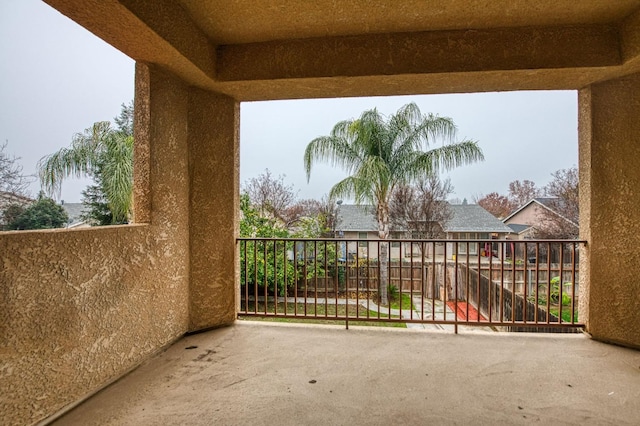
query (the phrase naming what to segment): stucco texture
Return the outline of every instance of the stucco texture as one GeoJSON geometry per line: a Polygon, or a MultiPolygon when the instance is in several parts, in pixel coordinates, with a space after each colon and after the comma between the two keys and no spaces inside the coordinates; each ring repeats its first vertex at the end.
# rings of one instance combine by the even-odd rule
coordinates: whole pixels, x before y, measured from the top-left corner
{"type": "Polygon", "coordinates": [[[581,232],[588,245],[581,260],[581,314],[594,338],[640,348],[639,288],[637,239],[640,234],[640,120],[640,78],[632,73],[640,71],[640,0],[546,0],[537,2],[442,0],[430,2],[385,0],[361,14],[358,0],[306,2],[255,2],[144,0],[45,0],[55,8],[139,62],[136,70],[135,179],[134,219],[140,225],[58,232],[50,231],[0,234],[0,319],[0,424],[32,424],[118,377],[185,332],[232,323],[236,298],[236,248],[238,189],[238,102],[252,100],[538,89],[580,89],[580,150],[581,232]]]}
{"type": "Polygon", "coordinates": [[[232,153],[216,159],[216,145],[198,144],[209,117],[222,108],[222,120],[229,120],[228,132],[219,135],[217,140],[228,141],[225,152],[236,143],[237,104],[227,98],[212,103],[197,119],[195,136],[189,136],[188,125],[190,89],[166,72],[138,64],[136,114],[147,118],[136,122],[136,166],[142,160],[146,166],[138,170],[136,216],[147,219],[147,224],[86,229],[71,231],[33,231],[0,233],[1,272],[0,280],[0,424],[31,424],[80,399],[139,364],[153,353],[190,330],[190,318],[196,326],[214,326],[233,321],[235,310],[234,285],[235,257],[234,241],[236,221],[232,203],[218,209],[217,190],[232,201],[237,190],[237,163],[237,155],[232,153]],[[194,146],[198,173],[190,174],[189,142],[194,146]],[[190,257],[190,234],[195,238],[196,256],[190,257]],[[199,303],[192,302],[197,308],[190,317],[190,292],[199,303]],[[209,187],[213,179],[220,185],[207,193],[202,187],[209,187]],[[197,206],[190,217],[192,188],[197,206]],[[190,283],[191,258],[195,274],[190,283]],[[214,237],[215,244],[207,244],[208,237],[214,237]]]}
{"type": "Polygon", "coordinates": [[[595,85],[580,91],[580,214],[581,239],[587,239],[586,256],[581,258],[581,272],[587,272],[581,277],[587,283],[581,296],[581,314],[586,320],[587,330],[594,338],[640,348],[640,287],[638,237],[640,233],[640,168],[638,162],[640,153],[640,73],[623,78],[595,85]]]}
{"type": "Polygon", "coordinates": [[[187,286],[184,262],[174,262],[172,254],[186,249],[173,242],[158,245],[152,227],[141,225],[60,232],[25,232],[0,235],[1,268],[0,277],[0,337],[0,424],[28,424],[47,416],[121,374],[184,332],[188,313],[185,301],[187,286]]]}
{"type": "Polygon", "coordinates": [[[236,246],[235,239],[238,234],[239,176],[239,104],[231,98],[192,88],[189,97],[189,143],[191,188],[190,209],[190,331],[234,322],[236,315],[236,285],[238,278],[236,274],[236,246]]]}
{"type": "Polygon", "coordinates": [[[538,89],[578,89],[590,84],[638,71],[640,67],[640,50],[635,47],[640,35],[637,14],[639,0],[542,0],[534,2],[446,0],[422,1],[379,0],[375,7],[358,0],[285,1],[271,0],[257,2],[142,0],[45,0],[52,6],[137,60],[162,66],[192,86],[225,94],[239,101],[305,98],[538,89]]]}

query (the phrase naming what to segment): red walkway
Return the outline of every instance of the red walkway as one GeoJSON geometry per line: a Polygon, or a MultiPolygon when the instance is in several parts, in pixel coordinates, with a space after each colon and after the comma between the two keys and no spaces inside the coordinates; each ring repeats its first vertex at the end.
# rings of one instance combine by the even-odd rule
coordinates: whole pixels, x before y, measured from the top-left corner
{"type": "Polygon", "coordinates": [[[487,319],[478,312],[472,305],[462,301],[458,301],[457,304],[453,301],[445,302],[449,308],[457,313],[458,319],[462,321],[467,321],[467,311],[468,313],[468,321],[478,321],[478,317],[482,321],[487,321],[487,319]]]}

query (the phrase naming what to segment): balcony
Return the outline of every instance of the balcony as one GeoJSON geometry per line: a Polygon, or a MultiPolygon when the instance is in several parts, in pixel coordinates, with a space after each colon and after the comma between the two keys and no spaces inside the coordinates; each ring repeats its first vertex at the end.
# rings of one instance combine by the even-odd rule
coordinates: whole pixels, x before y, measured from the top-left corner
{"type": "Polygon", "coordinates": [[[555,334],[462,332],[457,335],[450,333],[351,326],[348,331],[339,326],[284,324],[239,321],[233,326],[185,337],[122,379],[105,389],[58,420],[54,425],[120,424],[205,425],[305,424],[310,425],[343,424],[529,424],[636,424],[640,414],[640,352],[594,341],[581,334],[555,334]]]}
{"type": "MultiPolygon", "coordinates": [[[[228,10],[163,3],[163,7],[143,7],[140,2],[48,0],[55,8],[138,61],[136,66],[134,226],[68,231],[9,233],[0,236],[0,390],[0,424],[36,424],[143,363],[140,368],[77,409],[59,423],[153,424],[354,423],[521,423],[539,419],[544,423],[635,424],[638,418],[638,352],[585,339],[580,334],[472,333],[452,315],[461,334],[355,328],[349,315],[350,330],[238,323],[228,328],[186,337],[155,358],[149,356],[187,333],[234,323],[240,300],[237,263],[240,101],[522,90],[578,90],[581,239],[588,241],[580,255],[580,292],[575,291],[576,279],[557,276],[575,285],[557,290],[583,309],[563,329],[583,324],[594,339],[640,349],[638,250],[634,248],[640,227],[640,169],[638,161],[640,98],[639,10],[635,1],[556,2],[545,9],[518,2],[505,22],[500,6],[456,1],[445,16],[425,2],[421,10],[387,7],[364,14],[356,8],[344,8],[340,14],[329,14],[312,2],[300,2],[291,10],[266,11],[256,3],[228,10]],[[272,43],[259,37],[274,30],[281,34],[272,43]],[[260,22],[262,32],[246,24],[246,16],[260,22]],[[303,20],[285,26],[289,16],[303,20]],[[354,50],[364,55],[354,62],[354,50]]],[[[528,317],[512,320],[501,300],[485,298],[510,326],[530,326],[528,317]]],[[[521,266],[507,263],[506,254],[499,263],[484,255],[479,272],[487,259],[492,272],[521,266]]],[[[244,299],[246,312],[253,296],[261,316],[259,290],[244,299]]],[[[512,155],[526,155],[527,147],[515,140],[512,155]]],[[[472,275],[458,246],[457,266],[472,275]]],[[[498,286],[508,296],[508,276],[498,286]]],[[[373,276],[365,292],[374,292],[373,276]]],[[[426,300],[443,300],[424,292],[426,300]]],[[[520,291],[516,275],[513,288],[520,291]]]]}
{"type": "Polygon", "coordinates": [[[447,326],[457,333],[459,327],[481,327],[499,331],[575,331],[585,326],[579,320],[578,306],[579,290],[578,253],[584,241],[540,240],[405,240],[259,239],[242,238],[238,240],[240,256],[240,315],[244,317],[280,318],[286,320],[342,321],[348,329],[349,323],[361,321],[406,324],[411,327],[447,326]],[[385,296],[391,303],[387,307],[385,296]]]}

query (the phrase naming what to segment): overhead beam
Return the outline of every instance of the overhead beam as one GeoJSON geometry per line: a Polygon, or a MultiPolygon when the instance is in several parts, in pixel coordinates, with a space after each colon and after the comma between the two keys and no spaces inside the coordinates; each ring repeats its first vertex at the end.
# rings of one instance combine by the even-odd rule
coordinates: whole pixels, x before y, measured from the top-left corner
{"type": "Polygon", "coordinates": [[[76,0],[43,0],[48,4],[124,53],[137,61],[159,65],[179,76],[192,85],[207,86],[211,84],[215,76],[215,47],[195,24],[185,10],[176,2],[169,0],[84,0],[80,2],[76,0]]]}
{"type": "Polygon", "coordinates": [[[217,55],[218,69],[217,78],[220,82],[302,78],[375,76],[512,70],[552,69],[617,66],[621,64],[620,44],[617,29],[612,26],[593,25],[576,27],[515,28],[503,29],[423,32],[292,40],[236,45],[219,46],[217,55]]]}
{"type": "Polygon", "coordinates": [[[620,27],[621,49],[622,57],[625,63],[640,62],[640,9],[626,18],[622,23],[620,27]]]}
{"type": "Polygon", "coordinates": [[[618,25],[597,25],[486,29],[399,33],[289,40],[235,45],[215,46],[179,2],[170,0],[46,0],[50,5],[137,61],[157,65],[173,73],[188,85],[225,94],[239,101],[323,97],[470,92],[478,91],[542,89],[578,89],[592,83],[640,71],[640,14],[636,13],[618,25]]]}

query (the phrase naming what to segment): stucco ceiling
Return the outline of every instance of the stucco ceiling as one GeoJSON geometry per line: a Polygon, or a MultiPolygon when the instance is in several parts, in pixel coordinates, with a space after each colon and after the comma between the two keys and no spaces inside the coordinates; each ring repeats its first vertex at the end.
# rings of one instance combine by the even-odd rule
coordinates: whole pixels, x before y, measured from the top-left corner
{"type": "Polygon", "coordinates": [[[557,26],[618,23],[640,6],[640,1],[636,0],[368,0],[309,0],[305,1],[277,0],[179,0],[179,2],[203,31],[215,44],[238,44],[290,39],[402,32],[431,31],[470,29],[508,28],[530,26],[557,26]]]}
{"type": "Polygon", "coordinates": [[[241,101],[298,98],[463,92],[530,89],[578,89],[587,85],[640,71],[640,0],[263,0],[44,0],[55,8],[138,61],[156,65],[177,75],[187,84],[227,94],[241,101]]]}

